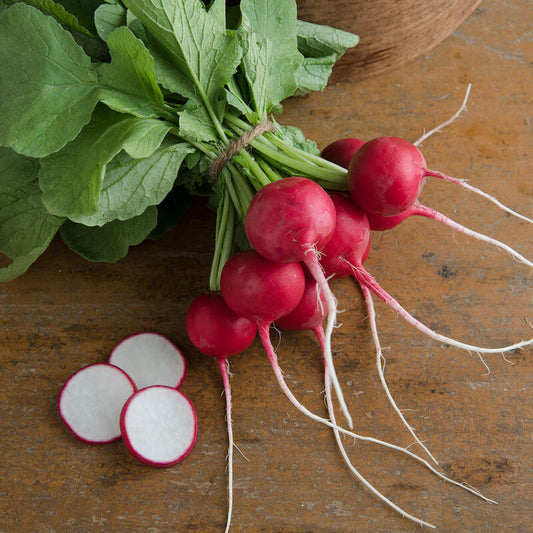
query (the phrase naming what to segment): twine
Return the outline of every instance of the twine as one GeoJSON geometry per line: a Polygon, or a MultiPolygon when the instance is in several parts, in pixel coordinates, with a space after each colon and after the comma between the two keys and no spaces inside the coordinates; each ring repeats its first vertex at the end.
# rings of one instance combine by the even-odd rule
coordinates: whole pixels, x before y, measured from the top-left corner
{"type": "Polygon", "coordinates": [[[259,123],[247,131],[240,137],[230,144],[211,164],[208,170],[208,174],[214,183],[215,182],[220,172],[233,157],[236,154],[242,149],[249,145],[252,140],[257,137],[268,131],[273,132],[275,131],[275,127],[273,123],[269,121],[264,121],[259,123]]]}

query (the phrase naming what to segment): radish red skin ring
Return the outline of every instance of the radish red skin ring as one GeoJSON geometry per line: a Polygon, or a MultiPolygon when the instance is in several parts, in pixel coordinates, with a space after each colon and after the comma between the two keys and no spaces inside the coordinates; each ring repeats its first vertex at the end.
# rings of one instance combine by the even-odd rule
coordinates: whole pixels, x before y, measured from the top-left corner
{"type": "MultiPolygon", "coordinates": [[[[197,440],[198,428],[198,421],[195,409],[190,399],[177,389],[172,387],[161,385],[155,385],[138,390],[132,395],[124,405],[120,418],[120,425],[123,442],[130,454],[144,464],[154,467],[165,468],[173,466],[181,462],[190,454],[197,440]],[[171,460],[160,461],[148,458],[135,445],[130,437],[130,430],[128,426],[128,415],[134,405],[142,395],[148,394],[155,390],[170,391],[182,400],[190,411],[191,420],[193,425],[193,430],[191,435],[189,444],[178,454],[171,460]]],[[[145,428],[146,424],[142,423],[145,428]]]]}
{"type": "MultiPolygon", "coordinates": [[[[81,441],[90,444],[105,444],[119,440],[121,436],[119,420],[122,406],[137,390],[136,385],[127,373],[117,366],[105,363],[95,363],[86,366],[75,372],[64,384],[59,394],[58,403],[58,408],[62,419],[71,432],[81,441]],[[72,418],[73,414],[68,408],[69,401],[78,399],[67,396],[71,393],[72,387],[75,387],[77,382],[82,374],[101,368],[107,369],[124,380],[126,387],[122,404],[120,409],[117,408],[122,399],[119,399],[116,412],[117,424],[117,430],[111,434],[106,438],[90,438],[79,429],[81,429],[72,418]]],[[[97,407],[101,404],[101,410],[95,418],[98,421],[99,415],[109,414],[109,403],[103,400],[101,394],[98,394],[98,402],[97,407]]]]}

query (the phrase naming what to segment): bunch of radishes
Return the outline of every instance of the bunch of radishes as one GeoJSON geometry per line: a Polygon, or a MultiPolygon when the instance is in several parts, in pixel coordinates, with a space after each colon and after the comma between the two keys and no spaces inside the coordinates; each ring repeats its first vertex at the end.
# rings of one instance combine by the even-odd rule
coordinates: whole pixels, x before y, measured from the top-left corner
{"type": "Polygon", "coordinates": [[[155,467],[166,467],[176,465],[189,454],[195,444],[197,433],[197,417],[192,403],[179,389],[185,377],[186,363],[181,351],[166,338],[156,333],[140,333],[123,339],[112,351],[107,362],[90,364],[77,371],[66,381],[59,395],[59,409],[62,419],[78,438],[88,443],[105,444],[122,438],[128,451],[141,462],[155,467]]]}
{"type": "MultiPolygon", "coordinates": [[[[352,423],[333,365],[331,345],[332,332],[336,322],[336,301],[327,280],[352,275],[362,289],[369,313],[371,328],[376,347],[378,372],[388,398],[405,425],[431,458],[436,461],[405,420],[389,392],[383,374],[383,358],[378,338],[371,293],[375,294],[414,326],[434,339],[476,353],[501,353],[521,348],[532,343],[533,339],[498,348],[484,348],[460,342],[435,332],[410,315],[399,303],[380,286],[363,265],[369,253],[371,230],[390,229],[412,214],[430,217],[466,234],[490,243],[512,254],[515,258],[531,267],[532,263],[505,244],[470,230],[418,202],[418,198],[428,176],[437,177],[462,186],[489,199],[509,212],[529,222],[533,221],[503,206],[493,198],[458,179],[427,169],[423,155],[414,143],[394,137],[381,137],[365,142],[355,139],[343,139],[328,146],[322,153],[322,157],[347,168],[347,193],[327,191],[314,181],[301,177],[287,177],[266,185],[255,194],[248,208],[244,221],[245,232],[252,249],[236,252],[224,265],[220,280],[220,293],[207,293],[197,297],[188,310],[186,328],[191,341],[202,353],[218,358],[225,385],[229,442],[230,503],[226,531],[231,517],[231,453],[233,445],[230,392],[227,358],[246,349],[258,333],[280,386],[293,404],[306,415],[333,428],[340,451],[351,470],[376,495],[400,513],[421,524],[432,526],[405,512],[380,493],[357,472],[344,451],[339,432],[394,448],[388,443],[357,435],[337,425],[331,402],[331,384],[336,391],[340,405],[350,427],[352,423]],[[321,344],[325,363],[325,389],[330,420],[313,414],[300,404],[286,385],[270,340],[269,328],[274,323],[281,328],[313,330],[321,344]]],[[[438,472],[427,462],[411,452],[401,449],[448,481],[455,483],[438,472]]],[[[460,484],[488,501],[478,492],[460,484]]]]}

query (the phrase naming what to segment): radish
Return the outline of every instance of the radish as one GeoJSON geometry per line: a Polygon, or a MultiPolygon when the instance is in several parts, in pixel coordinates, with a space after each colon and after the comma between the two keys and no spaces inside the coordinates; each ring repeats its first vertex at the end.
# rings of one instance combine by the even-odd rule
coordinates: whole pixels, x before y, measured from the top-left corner
{"type": "Polygon", "coordinates": [[[436,177],[458,185],[491,201],[509,213],[526,221],[533,223],[530,219],[505,206],[492,196],[468,184],[463,180],[446,175],[441,172],[428,169],[424,157],[416,145],[404,139],[384,136],[376,138],[366,142],[355,153],[348,168],[347,177],[347,186],[353,199],[367,214],[382,217],[386,217],[400,215],[415,203],[424,186],[427,177],[436,177]]]}
{"type": "Polygon", "coordinates": [[[93,444],[103,444],[117,440],[121,437],[120,424],[120,416],[121,410],[128,399],[136,390],[134,382],[124,371],[117,367],[106,363],[97,363],[86,366],[75,373],[67,380],[60,391],[58,405],[60,414],[63,420],[76,437],[85,442],[93,444]]]}
{"type": "Polygon", "coordinates": [[[463,349],[478,353],[499,353],[519,349],[532,343],[533,339],[498,348],[485,348],[460,342],[434,332],[411,315],[390,295],[384,290],[364,267],[363,263],[366,259],[370,245],[370,235],[368,218],[358,206],[354,204],[346,194],[333,191],[330,195],[335,206],[337,214],[337,221],[334,234],[332,238],[322,251],[321,264],[327,276],[338,277],[353,276],[359,284],[367,287],[375,294],[412,325],[435,340],[463,349]]]}
{"type": "Polygon", "coordinates": [[[225,532],[229,531],[231,521],[233,502],[233,435],[231,415],[231,389],[229,379],[229,366],[228,357],[242,352],[248,348],[255,338],[257,330],[256,323],[233,312],[227,305],[219,293],[205,293],[196,297],[189,306],[186,316],[186,329],[190,340],[197,349],[206,355],[217,358],[223,381],[226,400],[226,415],[228,439],[228,512],[225,532]]]}
{"type": "MultiPolygon", "coordinates": [[[[367,216],[346,194],[335,192],[329,194],[335,206],[337,218],[334,234],[322,251],[321,264],[327,276],[339,277],[353,276],[362,288],[367,288],[386,303],[409,323],[433,339],[459,348],[478,353],[499,353],[521,348],[533,342],[533,340],[524,341],[508,346],[500,348],[484,348],[463,343],[436,333],[409,314],[395,299],[384,290],[363,266],[367,256],[370,245],[370,230],[367,216]]],[[[393,407],[415,439],[426,451],[433,458],[426,446],[420,441],[393,400],[384,378],[382,362],[383,357],[379,346],[376,342],[377,360],[377,367],[381,382],[393,407]]],[[[362,290],[369,307],[369,291],[362,290]]]]}
{"type": "Polygon", "coordinates": [[[198,426],[196,414],[191,402],[184,394],[173,387],[154,385],[139,390],[132,395],[123,406],[120,416],[120,428],[122,437],[128,451],[140,461],[150,466],[163,467],[170,467],[182,461],[191,451],[196,441],[198,426]]]}
{"type": "Polygon", "coordinates": [[[310,275],[305,275],[305,282],[304,293],[298,304],[292,311],[276,320],[275,325],[283,329],[292,330],[312,330],[318,336],[316,329],[323,332],[323,328],[322,324],[327,315],[327,303],[324,294],[319,291],[318,284],[310,275]]]}
{"type": "Polygon", "coordinates": [[[270,339],[270,326],[295,309],[303,297],[305,289],[305,275],[302,266],[298,263],[274,263],[263,257],[254,250],[247,250],[233,255],[226,263],[222,271],[220,281],[222,297],[229,307],[237,314],[254,321],[257,325],[259,336],[275,375],[282,390],[294,406],[307,416],[327,425],[332,425],[329,421],[311,413],[295,398],[285,381],[270,339]]]}
{"type": "Polygon", "coordinates": [[[292,397],[282,377],[277,358],[270,339],[270,325],[293,310],[299,303],[304,293],[305,285],[305,275],[302,267],[298,262],[275,263],[258,254],[255,250],[248,250],[234,254],[226,263],[221,273],[220,284],[222,297],[230,309],[237,314],[255,322],[263,346],[276,376],[283,390],[290,399],[292,397]]]}
{"type": "Polygon", "coordinates": [[[338,165],[348,170],[348,168],[352,158],[356,151],[366,142],[357,138],[348,137],[340,139],[331,143],[324,148],[321,153],[321,157],[338,165]]]}
{"type": "MultiPolygon", "coordinates": [[[[305,277],[303,268],[297,263],[273,263],[259,255],[254,249],[234,254],[226,263],[221,274],[221,294],[228,306],[237,314],[256,321],[260,337],[280,387],[292,404],[305,415],[312,419],[358,439],[358,436],[334,423],[311,412],[299,402],[286,384],[274,350],[270,340],[269,328],[272,322],[283,323],[281,319],[295,309],[302,300],[305,289],[305,277]]],[[[309,321],[308,325],[314,324],[314,330],[323,341],[323,352],[326,352],[325,334],[321,338],[320,321],[320,313],[314,315],[313,322],[309,321]]],[[[324,356],[328,373],[331,368],[329,360],[324,356]]],[[[329,302],[321,290],[320,296],[329,302]]],[[[332,379],[327,375],[328,382],[332,379]]],[[[307,307],[308,301],[302,307],[307,307]]],[[[310,318],[307,310],[306,317],[310,318]]]]}
{"type": "Polygon", "coordinates": [[[108,360],[109,363],[119,367],[126,372],[135,383],[138,389],[153,385],[163,385],[178,388],[185,377],[186,365],[185,359],[181,351],[171,342],[159,333],[145,332],[129,336],[116,345],[112,351],[108,360]]]}
{"type": "Polygon", "coordinates": [[[331,339],[336,320],[336,302],[318,260],[319,253],[330,239],[335,227],[335,208],[326,191],[316,183],[309,179],[300,177],[289,177],[271,183],[261,188],[254,196],[248,208],[245,218],[245,232],[252,247],[261,255],[270,261],[283,263],[298,262],[304,263],[315,280],[327,303],[328,313],[326,329],[325,355],[331,370],[331,376],[341,407],[350,427],[353,426],[333,365],[331,351],[331,339]]]}

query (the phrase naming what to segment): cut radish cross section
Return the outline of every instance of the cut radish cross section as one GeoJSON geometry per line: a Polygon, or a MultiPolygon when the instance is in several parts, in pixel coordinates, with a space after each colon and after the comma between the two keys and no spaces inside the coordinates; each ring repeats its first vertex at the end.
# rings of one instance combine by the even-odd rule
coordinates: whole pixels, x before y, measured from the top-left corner
{"type": "Polygon", "coordinates": [[[185,358],[177,347],[165,337],[159,334],[150,332],[136,334],[123,339],[111,352],[108,362],[121,368],[132,378],[138,389],[154,385],[163,385],[178,388],[184,379],[186,368],[185,358]]]}
{"type": "Polygon", "coordinates": [[[122,408],[128,399],[136,390],[135,385],[128,375],[118,367],[104,363],[96,363],[80,369],[67,380],[60,392],[58,405],[61,417],[74,434],[81,440],[89,443],[102,444],[119,439],[121,435],[120,428],[120,416],[122,408]]]}
{"type": "Polygon", "coordinates": [[[172,466],[183,460],[190,452],[195,444],[197,433],[197,419],[195,411],[189,399],[177,389],[166,386],[151,386],[138,391],[127,401],[122,410],[120,424],[123,440],[130,453],[142,462],[152,466],[165,467],[172,466]]]}

